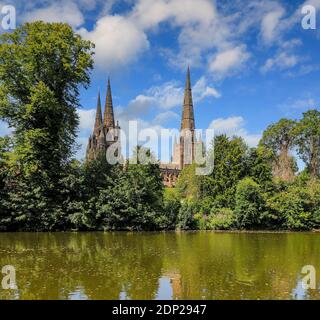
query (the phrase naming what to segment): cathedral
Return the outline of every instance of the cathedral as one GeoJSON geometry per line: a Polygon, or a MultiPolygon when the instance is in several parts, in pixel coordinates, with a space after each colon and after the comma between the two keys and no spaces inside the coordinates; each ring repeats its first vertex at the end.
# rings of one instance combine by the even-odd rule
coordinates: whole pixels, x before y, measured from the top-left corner
{"type": "Polygon", "coordinates": [[[111,90],[110,79],[108,79],[108,83],[106,99],[105,104],[104,116],[102,119],[102,112],[101,103],[100,92],[98,93],[98,97],[96,114],[94,127],[92,135],[89,138],[86,154],[86,160],[88,161],[96,159],[99,154],[106,154],[108,147],[115,143],[119,141],[120,132],[120,128],[119,123],[115,124],[113,108],[112,95],[111,90]]]}
{"type": "MultiPolygon", "coordinates": [[[[160,168],[163,181],[165,186],[170,187],[174,187],[180,173],[183,168],[193,162],[195,158],[195,146],[201,142],[201,139],[197,139],[195,135],[195,125],[193,103],[191,82],[190,79],[190,70],[188,66],[185,88],[182,115],[180,131],[180,136],[174,138],[172,160],[168,163],[161,163],[160,168]]],[[[105,104],[104,115],[102,118],[102,113],[100,93],[99,91],[98,98],[94,129],[92,134],[89,138],[86,155],[86,160],[89,161],[96,159],[99,154],[106,154],[107,149],[114,143],[119,142],[120,136],[120,128],[119,123],[115,124],[112,97],[110,81],[109,79],[105,104]]]]}

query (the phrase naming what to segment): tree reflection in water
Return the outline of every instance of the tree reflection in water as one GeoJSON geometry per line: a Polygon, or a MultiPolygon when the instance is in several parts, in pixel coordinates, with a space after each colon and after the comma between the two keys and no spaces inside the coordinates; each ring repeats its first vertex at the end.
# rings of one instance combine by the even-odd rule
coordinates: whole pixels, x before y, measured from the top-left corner
{"type": "Polygon", "coordinates": [[[304,265],[313,265],[320,269],[320,256],[317,251],[320,246],[320,235],[309,233],[226,233],[198,232],[182,233],[169,232],[165,233],[0,233],[0,266],[11,265],[16,267],[17,290],[0,290],[0,299],[222,299],[320,299],[319,289],[306,292],[299,290],[300,272],[304,265]]]}

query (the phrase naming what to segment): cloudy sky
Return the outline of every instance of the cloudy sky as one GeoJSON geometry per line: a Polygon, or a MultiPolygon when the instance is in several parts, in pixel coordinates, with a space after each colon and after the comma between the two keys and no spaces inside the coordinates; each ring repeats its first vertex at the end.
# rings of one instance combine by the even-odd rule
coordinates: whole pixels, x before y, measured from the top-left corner
{"type": "MultiPolygon", "coordinates": [[[[140,127],[179,128],[186,68],[190,64],[195,106],[196,126],[203,129],[213,127],[219,132],[242,135],[251,147],[255,145],[266,126],[282,117],[298,118],[304,110],[319,106],[320,94],[320,0],[235,0],[231,1],[215,0],[76,0],[51,1],[47,0],[20,1],[0,0],[0,4],[15,4],[17,12],[17,23],[38,20],[67,22],[85,38],[94,42],[96,46],[95,65],[90,90],[80,92],[83,109],[79,111],[81,120],[79,139],[85,145],[78,154],[81,158],[88,136],[92,129],[97,93],[100,86],[104,99],[107,77],[111,79],[116,116],[124,128],[129,119],[138,119],[140,127]],[[304,30],[301,26],[302,15],[301,6],[311,4],[317,9],[318,30],[304,30]]],[[[2,123],[0,135],[7,130],[2,123]]]]}

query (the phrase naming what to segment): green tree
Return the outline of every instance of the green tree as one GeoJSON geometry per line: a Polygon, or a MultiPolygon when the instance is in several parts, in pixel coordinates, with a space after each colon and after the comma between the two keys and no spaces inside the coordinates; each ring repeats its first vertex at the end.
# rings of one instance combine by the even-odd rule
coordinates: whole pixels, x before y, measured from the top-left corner
{"type": "MultiPolygon", "coordinates": [[[[146,164],[128,164],[124,171],[118,173],[117,178],[113,180],[107,188],[100,191],[99,199],[97,205],[98,225],[105,229],[116,230],[151,230],[157,228],[162,213],[163,203],[163,185],[159,165],[149,162],[146,164]]],[[[150,155],[150,151],[146,151],[146,153],[150,155]]],[[[139,152],[138,148],[135,152],[139,152]]]]}
{"type": "Polygon", "coordinates": [[[177,227],[178,229],[187,230],[193,230],[197,229],[197,225],[198,223],[195,217],[199,212],[199,205],[197,202],[189,200],[184,200],[186,201],[183,201],[177,216],[177,227]]]}
{"type": "Polygon", "coordinates": [[[11,223],[11,219],[10,214],[7,208],[6,204],[8,200],[7,197],[6,185],[6,181],[8,173],[7,166],[6,164],[8,152],[10,152],[10,138],[8,137],[0,137],[0,231],[5,230],[9,227],[11,223]]]}
{"type": "Polygon", "coordinates": [[[226,208],[223,208],[219,209],[214,209],[212,213],[210,215],[207,222],[209,229],[218,230],[228,230],[235,226],[236,222],[236,217],[234,213],[231,209],[226,208]]]}
{"type": "Polygon", "coordinates": [[[56,175],[72,154],[72,148],[75,138],[78,124],[77,107],[79,107],[79,85],[88,86],[89,82],[89,72],[93,65],[92,54],[92,43],[81,39],[68,24],[35,22],[26,24],[18,28],[14,32],[1,35],[0,40],[0,117],[14,128],[14,142],[13,159],[18,166],[27,173],[45,169],[48,175],[56,175]]]}
{"type": "Polygon", "coordinates": [[[249,228],[255,228],[260,227],[262,219],[261,219],[264,214],[264,200],[261,194],[261,190],[259,185],[254,181],[250,178],[245,178],[238,183],[236,193],[236,204],[234,212],[238,227],[242,229],[249,228]]]}
{"type": "Polygon", "coordinates": [[[190,165],[186,166],[181,172],[178,179],[176,184],[176,188],[181,198],[189,199],[191,200],[195,200],[200,199],[201,195],[201,176],[197,176],[196,173],[196,167],[195,163],[190,165]]]}
{"type": "Polygon", "coordinates": [[[262,186],[267,187],[272,183],[272,155],[270,151],[262,146],[257,147],[259,148],[252,148],[250,149],[246,164],[247,168],[247,175],[249,176],[259,184],[262,186]]]}
{"type": "Polygon", "coordinates": [[[311,229],[313,226],[312,216],[313,204],[309,193],[306,188],[301,187],[291,186],[285,191],[277,193],[272,197],[267,200],[267,204],[269,213],[276,217],[275,221],[277,221],[280,228],[285,229],[292,230],[296,230],[311,229]]]}
{"type": "Polygon", "coordinates": [[[27,228],[41,229],[40,225],[43,223],[43,228],[54,228],[54,210],[59,198],[59,182],[64,176],[69,167],[69,160],[74,151],[74,143],[77,132],[78,120],[77,109],[79,105],[79,86],[89,86],[89,73],[93,66],[92,52],[93,46],[90,42],[83,40],[67,24],[35,22],[24,24],[11,33],[7,33],[0,36],[0,118],[8,123],[14,130],[12,135],[13,149],[8,155],[6,165],[11,175],[8,179],[8,205],[20,227],[25,224],[27,228]]]}
{"type": "Polygon", "coordinates": [[[164,192],[163,209],[163,213],[159,218],[159,222],[158,224],[161,229],[175,229],[177,221],[177,216],[181,206],[180,197],[180,196],[176,188],[165,188],[164,192]]]}
{"type": "Polygon", "coordinates": [[[247,168],[246,169],[246,164],[248,153],[248,148],[242,138],[238,137],[229,138],[225,135],[215,136],[212,149],[208,151],[214,154],[214,169],[212,174],[203,178],[202,189],[205,197],[211,197],[218,207],[234,208],[235,203],[235,194],[237,183],[245,177],[247,168]]]}
{"type": "Polygon", "coordinates": [[[272,154],[274,167],[273,168],[274,176],[279,178],[285,181],[291,181],[294,177],[295,166],[294,159],[290,155],[290,151],[294,144],[295,138],[294,131],[296,127],[296,123],[294,120],[282,119],[276,123],[271,125],[264,131],[263,136],[260,142],[260,145],[268,149],[272,154]]]}
{"type": "Polygon", "coordinates": [[[299,154],[306,165],[309,173],[310,173],[312,178],[316,178],[319,177],[320,169],[320,112],[317,110],[309,110],[303,114],[303,118],[301,120],[298,124],[295,132],[296,134],[296,141],[298,148],[299,154]]]}

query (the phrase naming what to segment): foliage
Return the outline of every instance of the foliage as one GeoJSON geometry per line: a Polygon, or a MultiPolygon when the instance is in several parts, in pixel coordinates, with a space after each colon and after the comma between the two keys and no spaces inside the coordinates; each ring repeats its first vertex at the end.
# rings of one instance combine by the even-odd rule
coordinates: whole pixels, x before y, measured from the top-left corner
{"type": "Polygon", "coordinates": [[[159,216],[159,228],[162,229],[175,229],[177,221],[177,213],[179,212],[181,205],[179,194],[176,188],[165,188],[164,193],[163,212],[162,214],[160,218],[159,216]]]}
{"type": "Polygon", "coordinates": [[[313,179],[319,177],[320,171],[320,112],[317,110],[309,110],[303,114],[303,118],[299,122],[295,131],[296,137],[296,143],[298,147],[298,151],[301,158],[305,163],[307,167],[308,173],[309,171],[313,179]]]}
{"type": "Polygon", "coordinates": [[[196,175],[196,166],[197,165],[193,164],[185,167],[180,174],[177,182],[176,187],[181,198],[189,199],[192,200],[196,200],[200,198],[201,196],[201,182],[200,177],[196,175]]]}
{"type": "Polygon", "coordinates": [[[214,169],[211,175],[205,176],[202,183],[203,192],[205,197],[211,197],[216,202],[215,207],[228,207],[233,208],[235,204],[235,199],[234,195],[238,181],[245,177],[246,173],[246,162],[248,151],[248,149],[242,138],[238,137],[229,138],[225,135],[215,136],[212,149],[208,152],[214,153],[214,169]]]}
{"type": "Polygon", "coordinates": [[[89,86],[89,74],[93,64],[92,53],[93,45],[79,36],[67,24],[35,22],[25,24],[9,34],[0,35],[0,119],[6,121],[13,130],[11,137],[0,137],[0,231],[128,230],[207,229],[217,230],[266,228],[271,229],[306,230],[320,227],[320,184],[319,180],[320,130],[320,112],[316,110],[305,112],[301,121],[283,119],[267,128],[258,147],[249,149],[241,137],[216,136],[208,153],[215,163],[213,172],[207,176],[196,176],[194,164],[185,167],[181,173],[175,189],[164,189],[158,164],[153,161],[156,157],[147,149],[138,146],[133,153],[136,163],[130,161],[124,166],[110,166],[103,155],[92,161],[83,163],[72,159],[78,127],[79,88],[89,86]],[[295,160],[289,153],[296,147],[307,168],[296,176],[295,160]]]}
{"type": "Polygon", "coordinates": [[[159,215],[161,214],[163,195],[163,186],[158,165],[150,164],[146,165],[140,164],[135,165],[129,165],[127,170],[119,174],[118,178],[110,183],[110,185],[104,190],[101,189],[97,205],[97,213],[98,225],[107,230],[149,230],[156,229],[159,215]]]}
{"type": "Polygon", "coordinates": [[[273,158],[274,164],[274,175],[285,181],[292,181],[296,167],[292,157],[288,154],[293,146],[295,138],[296,121],[286,119],[282,119],[276,123],[271,125],[264,131],[263,136],[260,142],[260,146],[265,147],[271,154],[273,158]]]}
{"type": "Polygon", "coordinates": [[[197,227],[197,219],[196,221],[195,216],[199,211],[199,204],[190,200],[184,200],[182,204],[178,213],[177,218],[177,228],[180,229],[185,230],[189,230],[196,229],[197,227]]]}
{"type": "Polygon", "coordinates": [[[89,83],[89,72],[93,65],[92,54],[92,43],[83,40],[67,24],[35,22],[24,24],[13,32],[4,34],[0,38],[0,117],[15,128],[14,135],[15,145],[12,157],[12,165],[16,165],[27,174],[41,170],[45,170],[48,175],[56,175],[72,154],[72,147],[75,141],[78,119],[76,109],[79,105],[79,85],[87,87],[89,83]]]}
{"type": "Polygon", "coordinates": [[[261,223],[261,217],[264,210],[264,200],[261,194],[261,189],[259,185],[250,178],[245,178],[238,183],[236,193],[236,202],[235,211],[234,211],[238,227],[242,229],[255,227],[259,227],[261,223]]]}
{"type": "Polygon", "coordinates": [[[207,224],[209,229],[216,230],[227,230],[231,229],[235,226],[236,220],[234,213],[231,209],[227,208],[223,208],[219,209],[214,209],[208,218],[208,220],[207,224]]]}
{"type": "Polygon", "coordinates": [[[7,174],[1,192],[4,196],[0,199],[3,212],[10,212],[1,222],[2,228],[25,230],[43,230],[68,229],[70,226],[67,219],[68,207],[71,203],[65,203],[64,189],[70,166],[70,160],[74,150],[74,143],[77,131],[78,121],[77,109],[79,105],[79,86],[89,86],[89,73],[93,66],[92,51],[93,46],[90,42],[83,40],[67,24],[35,22],[22,25],[11,33],[7,33],[0,36],[0,119],[6,121],[14,130],[12,134],[12,150],[6,154],[5,166],[7,174]],[[63,202],[67,207],[62,207],[63,202]]]}
{"type": "Polygon", "coordinates": [[[311,212],[312,208],[312,203],[309,195],[306,189],[303,189],[298,187],[292,186],[286,191],[276,194],[267,201],[268,208],[271,213],[274,212],[279,218],[277,219],[280,226],[285,229],[292,230],[299,230],[308,229],[312,228],[311,212]]]}
{"type": "Polygon", "coordinates": [[[272,184],[272,155],[270,151],[266,148],[262,146],[257,147],[259,148],[250,148],[249,153],[246,163],[247,171],[247,176],[249,176],[255,181],[262,186],[266,188],[272,184]]]}
{"type": "Polygon", "coordinates": [[[264,131],[263,136],[261,141],[261,145],[263,145],[270,150],[273,154],[273,156],[276,156],[283,151],[288,151],[292,145],[294,141],[294,131],[296,124],[295,120],[281,119],[276,123],[271,125],[264,131]]]}

